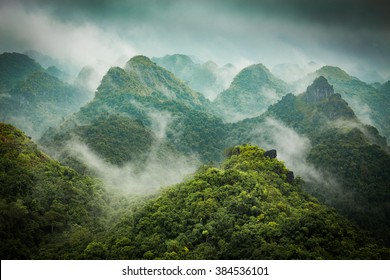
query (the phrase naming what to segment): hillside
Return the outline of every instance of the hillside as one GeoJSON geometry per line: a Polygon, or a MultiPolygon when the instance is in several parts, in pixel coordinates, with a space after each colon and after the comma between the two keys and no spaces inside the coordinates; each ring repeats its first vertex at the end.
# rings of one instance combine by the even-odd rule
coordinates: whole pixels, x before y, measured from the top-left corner
{"type": "Polygon", "coordinates": [[[235,77],[229,88],[219,94],[214,101],[214,105],[223,113],[224,119],[228,122],[235,122],[250,117],[257,116],[266,111],[267,107],[276,102],[284,95],[288,93],[288,85],[284,82],[273,75],[266,67],[261,64],[257,64],[245,68],[238,73],[235,77]]]}
{"type": "Polygon", "coordinates": [[[10,125],[0,123],[0,237],[0,251],[1,259],[69,259],[81,257],[86,247],[98,233],[102,231],[105,225],[108,196],[106,192],[98,181],[89,177],[82,176],[72,169],[63,166],[40,151],[34,143],[30,140],[21,131],[10,125]]]}
{"type": "Polygon", "coordinates": [[[47,128],[57,126],[65,117],[78,110],[89,98],[88,94],[80,89],[63,82],[56,77],[52,76],[50,71],[46,71],[37,63],[26,55],[15,53],[10,54],[5,53],[0,56],[0,87],[4,88],[0,96],[0,121],[10,123],[18,127],[27,133],[35,139],[39,139],[47,128]]]}
{"type": "Polygon", "coordinates": [[[17,53],[4,53],[0,55],[0,94],[6,93],[19,83],[29,76],[31,74],[35,72],[44,70],[39,64],[29,57],[25,55],[17,53]]]}
{"type": "Polygon", "coordinates": [[[226,150],[226,158],[220,168],[205,166],[182,183],[167,188],[150,197],[129,199],[106,191],[96,179],[80,175],[74,170],[63,166],[42,152],[22,132],[11,126],[0,123],[0,193],[1,245],[0,251],[2,259],[378,259],[387,259],[390,252],[373,241],[343,218],[302,191],[301,181],[278,160],[272,152],[267,152],[254,146],[238,146],[226,150]]]}
{"type": "Polygon", "coordinates": [[[102,248],[106,248],[105,255],[115,259],[356,259],[364,259],[387,258],[388,250],[382,249],[334,211],[303,192],[300,179],[295,179],[282,163],[255,146],[237,146],[227,152],[228,157],[219,168],[206,166],[191,178],[180,184],[167,188],[138,208],[134,213],[130,213],[110,231],[102,248]]]}
{"type": "Polygon", "coordinates": [[[384,92],[356,78],[351,76],[343,70],[338,67],[332,66],[325,66],[310,74],[306,78],[298,82],[298,84],[307,85],[316,77],[323,76],[334,86],[335,91],[341,95],[344,100],[348,102],[349,106],[354,110],[360,120],[367,124],[375,126],[380,132],[384,136],[389,139],[390,137],[390,112],[388,109],[390,106],[390,102],[389,91],[384,92]]]}
{"type": "Polygon", "coordinates": [[[385,140],[374,127],[365,125],[359,121],[354,112],[342,98],[340,94],[335,93],[333,88],[324,77],[319,77],[307,88],[306,92],[298,96],[290,94],[285,96],[281,101],[271,106],[265,114],[260,117],[243,121],[232,128],[233,134],[232,139],[245,143],[253,143],[264,146],[272,146],[282,151],[283,155],[299,174],[309,183],[305,185],[306,190],[323,202],[333,206],[340,212],[352,220],[362,228],[372,232],[388,244],[390,240],[388,234],[390,225],[387,218],[390,212],[389,206],[390,192],[388,181],[390,174],[390,158],[385,140]]]}
{"type": "MultiPolygon", "coordinates": [[[[116,67],[110,69],[103,78],[95,94],[95,98],[78,112],[66,120],[58,128],[47,131],[40,142],[48,151],[59,152],[66,148],[67,141],[75,139],[88,145],[92,151],[109,163],[121,166],[131,162],[142,169],[148,162],[152,153],[157,153],[152,157],[162,164],[169,166],[168,160],[174,155],[180,157],[187,157],[190,162],[196,161],[201,162],[213,162],[221,160],[221,152],[225,147],[225,137],[226,131],[221,119],[213,113],[211,104],[199,93],[192,90],[168,71],[158,66],[147,58],[142,56],[137,56],[129,60],[124,69],[116,67]]],[[[60,158],[69,154],[66,150],[60,158]]]]}

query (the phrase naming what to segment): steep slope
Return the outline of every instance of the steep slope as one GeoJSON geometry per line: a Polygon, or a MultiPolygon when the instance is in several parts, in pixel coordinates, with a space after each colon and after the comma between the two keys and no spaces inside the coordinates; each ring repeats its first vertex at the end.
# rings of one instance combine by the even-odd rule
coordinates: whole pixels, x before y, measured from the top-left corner
{"type": "Polygon", "coordinates": [[[323,75],[334,87],[336,92],[338,92],[348,103],[355,112],[359,118],[361,120],[365,123],[375,126],[384,137],[389,138],[390,136],[390,110],[387,109],[390,107],[390,99],[389,94],[385,95],[374,87],[356,78],[351,76],[343,70],[337,67],[331,66],[325,66],[309,75],[304,79],[298,83],[307,84],[315,78],[323,75]]]}
{"type": "Polygon", "coordinates": [[[221,119],[212,114],[212,108],[209,102],[200,94],[193,91],[170,72],[158,66],[147,58],[143,56],[136,56],[127,63],[124,69],[117,67],[111,68],[104,77],[92,101],[56,129],[48,131],[41,141],[42,145],[57,151],[64,146],[65,142],[75,136],[81,141],[90,145],[93,151],[112,164],[122,165],[129,161],[135,160],[137,164],[144,164],[143,160],[148,158],[140,154],[148,155],[152,151],[163,149],[158,153],[160,158],[172,153],[191,157],[196,155],[202,162],[217,161],[222,157],[220,151],[225,148],[224,136],[226,132],[221,119]],[[90,142],[91,134],[84,131],[106,131],[90,142]],[[118,140],[113,140],[118,134],[126,135],[127,140],[118,145],[118,140]],[[120,131],[110,122],[118,121],[129,125],[120,126],[125,129],[120,131]],[[137,132],[133,135],[132,128],[137,127],[137,132]]]}
{"type": "Polygon", "coordinates": [[[86,247],[91,241],[93,236],[101,232],[108,199],[106,193],[98,182],[88,177],[82,176],[70,168],[61,165],[39,150],[36,145],[19,130],[12,126],[0,123],[0,241],[0,253],[1,259],[45,259],[80,258],[86,247]]]}
{"type": "Polygon", "coordinates": [[[388,218],[390,214],[389,202],[390,198],[390,192],[388,181],[390,174],[390,158],[385,140],[374,127],[362,124],[355,115],[353,111],[339,94],[334,93],[333,87],[329,85],[324,77],[319,77],[307,88],[306,92],[298,96],[290,94],[285,96],[280,102],[271,106],[263,116],[238,123],[233,130],[235,134],[234,139],[259,144],[275,145],[277,149],[286,150],[286,146],[290,148],[288,157],[301,158],[294,166],[294,170],[301,169],[302,175],[310,183],[306,185],[307,190],[322,201],[332,205],[362,228],[370,231],[389,245],[390,239],[389,233],[390,224],[388,218]],[[272,119],[282,123],[270,125],[272,119]]]}
{"type": "Polygon", "coordinates": [[[11,54],[5,53],[0,56],[1,71],[0,76],[0,87],[3,87],[3,93],[0,93],[0,121],[10,123],[20,128],[35,139],[39,138],[47,128],[58,125],[65,117],[79,109],[89,98],[87,93],[75,87],[61,81],[57,78],[51,75],[32,59],[24,55],[16,53],[11,54]]]}
{"type": "Polygon", "coordinates": [[[279,79],[273,76],[267,68],[261,64],[256,64],[243,69],[236,76],[228,89],[224,91],[215,99],[214,104],[219,110],[223,112],[225,120],[232,122],[241,120],[245,118],[257,116],[264,112],[269,106],[277,101],[288,92],[288,87],[286,83],[279,79]]]}
{"type": "Polygon", "coordinates": [[[0,55],[0,94],[8,93],[11,89],[26,78],[31,74],[38,71],[45,71],[39,64],[29,57],[25,55],[17,53],[4,53],[0,55]]]}
{"type": "Polygon", "coordinates": [[[389,249],[381,248],[332,210],[306,194],[301,189],[300,179],[295,179],[282,163],[276,159],[266,156],[265,151],[253,146],[238,146],[229,150],[228,155],[221,168],[206,167],[185,182],[166,189],[118,223],[107,236],[106,246],[108,257],[116,259],[356,259],[388,258],[389,249]]]}
{"type": "Polygon", "coordinates": [[[215,63],[211,61],[208,61],[204,63],[195,63],[189,56],[180,54],[176,54],[172,55],[168,55],[158,58],[153,58],[151,59],[159,65],[169,70],[182,80],[186,82],[191,88],[202,93],[207,98],[210,100],[214,100],[218,94],[227,88],[237,72],[236,68],[230,64],[220,67],[215,63]]]}

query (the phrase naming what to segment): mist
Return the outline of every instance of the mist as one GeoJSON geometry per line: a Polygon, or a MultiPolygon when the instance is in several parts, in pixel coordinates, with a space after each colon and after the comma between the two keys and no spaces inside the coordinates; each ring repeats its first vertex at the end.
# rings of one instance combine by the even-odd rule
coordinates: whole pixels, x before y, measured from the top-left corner
{"type": "Polygon", "coordinates": [[[164,55],[168,53],[184,53],[197,56],[203,61],[211,60],[222,66],[231,62],[239,68],[261,62],[269,68],[281,63],[293,63],[303,66],[313,61],[321,65],[338,65],[349,72],[363,74],[375,69],[385,80],[390,79],[390,51],[388,47],[390,43],[390,21],[385,11],[386,4],[383,0],[363,1],[314,1],[303,0],[281,1],[253,0],[197,1],[153,1],[144,2],[136,0],[102,1],[94,2],[87,0],[69,1],[23,0],[5,1],[0,2],[0,51],[14,51],[23,52],[31,48],[74,65],[78,70],[98,59],[103,60],[110,64],[118,65],[117,59],[124,56],[128,58],[138,54],[143,54],[150,57],[164,55]]]}
{"type": "Polygon", "coordinates": [[[310,141],[306,136],[300,135],[291,128],[288,127],[279,121],[272,118],[268,118],[252,131],[251,138],[254,143],[260,147],[267,150],[272,149],[277,149],[277,158],[283,161],[287,168],[294,172],[296,176],[301,176],[305,181],[313,183],[319,183],[330,186],[339,186],[338,182],[333,178],[327,176],[322,172],[314,167],[312,164],[308,163],[306,159],[312,147],[310,141]]]}
{"type": "Polygon", "coordinates": [[[164,187],[182,182],[185,177],[195,172],[199,163],[196,158],[172,154],[166,154],[162,157],[158,153],[157,147],[154,147],[148,156],[146,162],[141,168],[137,165],[129,162],[120,167],[109,163],[103,159],[89,148],[86,144],[76,140],[72,140],[66,144],[67,148],[71,154],[73,156],[85,164],[93,174],[100,178],[108,189],[125,194],[136,195],[146,195],[155,193],[164,187]]]}

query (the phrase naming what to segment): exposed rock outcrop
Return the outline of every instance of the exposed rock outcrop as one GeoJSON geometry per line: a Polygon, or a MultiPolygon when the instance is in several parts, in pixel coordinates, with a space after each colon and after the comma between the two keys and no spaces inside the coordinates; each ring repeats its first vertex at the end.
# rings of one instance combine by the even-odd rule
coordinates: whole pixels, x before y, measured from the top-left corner
{"type": "Polygon", "coordinates": [[[316,78],[313,83],[309,86],[307,88],[305,96],[306,97],[306,101],[311,102],[318,102],[330,97],[330,96],[334,94],[334,91],[333,86],[328,83],[327,79],[322,76],[316,78]]]}
{"type": "Polygon", "coordinates": [[[274,149],[272,149],[267,151],[264,153],[265,158],[266,157],[268,157],[272,159],[277,157],[277,151],[274,149]]]}

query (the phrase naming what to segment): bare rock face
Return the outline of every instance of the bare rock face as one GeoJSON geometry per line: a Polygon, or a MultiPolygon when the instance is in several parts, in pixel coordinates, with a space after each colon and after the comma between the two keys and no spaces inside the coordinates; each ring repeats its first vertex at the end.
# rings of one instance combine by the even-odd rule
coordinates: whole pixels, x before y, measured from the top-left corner
{"type": "Polygon", "coordinates": [[[264,153],[265,158],[266,157],[268,157],[272,159],[277,157],[277,151],[274,149],[272,149],[267,151],[264,153]]]}
{"type": "Polygon", "coordinates": [[[334,92],[333,86],[328,83],[327,79],[322,76],[321,76],[317,78],[316,78],[310,86],[308,86],[306,92],[305,97],[306,95],[306,101],[311,102],[318,102],[328,98],[335,93],[334,92]]]}
{"type": "Polygon", "coordinates": [[[293,171],[288,171],[286,180],[287,180],[288,183],[292,183],[294,180],[294,175],[293,171]]]}

